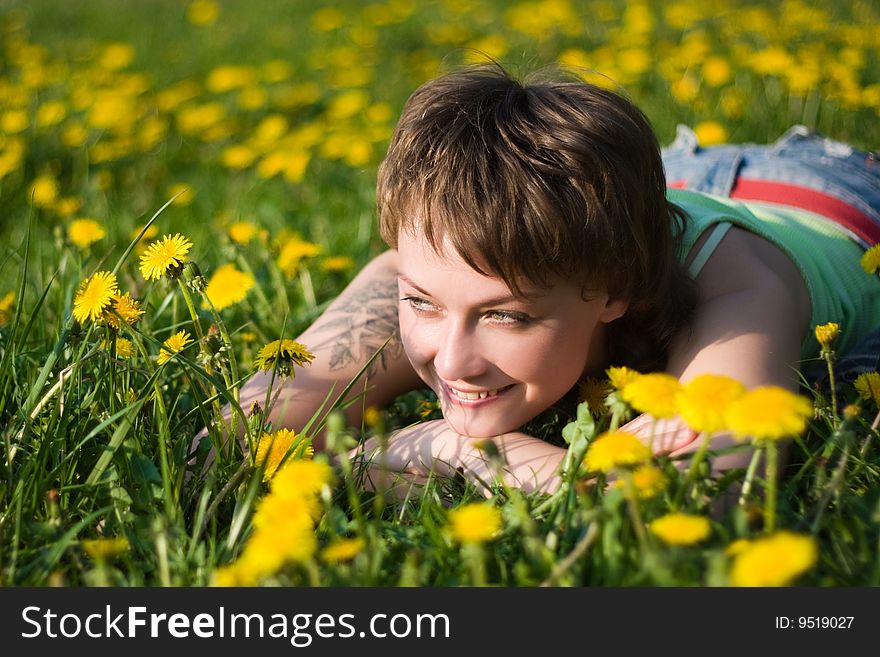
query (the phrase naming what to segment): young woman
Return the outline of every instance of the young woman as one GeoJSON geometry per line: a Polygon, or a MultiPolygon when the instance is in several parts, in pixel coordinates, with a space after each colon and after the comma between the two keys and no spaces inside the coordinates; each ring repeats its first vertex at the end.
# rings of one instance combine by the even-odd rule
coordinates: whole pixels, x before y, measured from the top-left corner
{"type": "MultiPolygon", "coordinates": [[[[381,234],[391,249],[368,264],[316,322],[298,338],[317,356],[282,392],[270,415],[274,425],[297,428],[309,418],[333,386],[341,390],[379,347],[389,341],[353,394],[366,393],[363,401],[348,407],[348,420],[357,424],[365,406],[381,407],[405,391],[428,385],[437,395],[444,418],[395,433],[381,457],[383,467],[413,479],[459,471],[479,480],[492,478],[477,439],[491,437],[507,458],[507,482],[527,490],[554,490],[564,450],[520,432],[520,427],[565,395],[584,376],[600,376],[610,365],[627,365],[640,371],[665,370],[686,381],[701,373],[727,374],[750,387],[773,384],[797,390],[800,370],[817,357],[812,327],[834,320],[843,327],[839,347],[843,353],[880,326],[880,282],[862,271],[858,261],[865,247],[880,240],[880,168],[871,155],[795,128],[774,145],[700,149],[686,128],[663,158],[646,117],[624,97],[574,79],[536,79],[523,84],[495,66],[466,69],[426,83],[410,96],[379,172],[377,196],[381,234]]],[[[679,422],[661,422],[659,448],[674,454],[696,448],[696,436],[679,422]]],[[[270,375],[258,373],[243,390],[242,406],[264,398],[270,375]]],[[[624,428],[647,437],[654,420],[642,415],[624,428]]],[[[737,454],[714,459],[717,470],[742,465],[749,455],[737,454]]],[[[711,447],[722,447],[730,440],[719,435],[711,447]]]]}

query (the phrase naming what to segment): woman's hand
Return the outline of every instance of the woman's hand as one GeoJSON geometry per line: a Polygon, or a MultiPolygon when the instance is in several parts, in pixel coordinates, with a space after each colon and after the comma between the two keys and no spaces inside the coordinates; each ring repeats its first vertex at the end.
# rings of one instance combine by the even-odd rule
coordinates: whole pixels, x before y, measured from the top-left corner
{"type": "Polygon", "coordinates": [[[370,439],[353,453],[363,457],[367,464],[367,483],[375,488],[386,489],[402,482],[423,485],[432,474],[447,477],[460,473],[489,493],[493,484],[499,479],[506,485],[522,489],[526,492],[539,491],[548,493],[555,490],[559,483],[558,469],[566,451],[519,432],[512,432],[489,438],[476,438],[459,434],[451,429],[443,419],[418,424],[396,432],[388,437],[386,446],[377,438],[370,439]]]}

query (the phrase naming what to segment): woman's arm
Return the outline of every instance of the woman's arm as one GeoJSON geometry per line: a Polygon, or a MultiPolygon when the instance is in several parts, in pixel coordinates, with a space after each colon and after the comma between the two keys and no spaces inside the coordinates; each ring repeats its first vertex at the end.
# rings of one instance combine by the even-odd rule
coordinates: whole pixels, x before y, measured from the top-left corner
{"type": "MultiPolygon", "coordinates": [[[[359,425],[363,409],[370,405],[382,407],[404,392],[421,385],[403,350],[399,336],[397,314],[397,251],[387,251],[368,263],[316,321],[296,339],[316,356],[309,366],[296,369],[295,379],[282,383],[276,379],[270,399],[279,392],[267,416],[274,428],[288,428],[298,431],[312,417],[332,390],[331,403],[379,348],[390,338],[388,344],[349,393],[349,398],[362,396],[345,410],[347,422],[359,425]]],[[[264,406],[272,377],[271,373],[259,371],[241,388],[241,406],[247,413],[254,401],[264,406]]],[[[322,435],[317,435],[315,447],[320,450],[322,435]]],[[[204,429],[195,440],[199,440],[206,434],[204,429]]]]}
{"type": "Polygon", "coordinates": [[[385,447],[375,438],[366,441],[363,446],[353,452],[353,456],[364,458],[367,468],[367,484],[378,489],[394,488],[395,475],[408,482],[423,483],[431,473],[449,478],[459,472],[475,483],[489,488],[499,476],[506,485],[528,492],[538,491],[549,493],[555,491],[559,484],[559,467],[567,451],[516,431],[487,439],[479,439],[455,433],[442,419],[421,423],[397,432],[390,436],[385,447]],[[501,457],[496,459],[486,448],[486,440],[491,440],[501,457]]]}
{"type": "MultiPolygon", "coordinates": [[[[702,373],[723,374],[736,379],[749,388],[765,385],[777,385],[796,391],[798,387],[798,363],[801,344],[810,326],[811,308],[808,290],[797,268],[783,252],[762,238],[734,226],[724,238],[697,278],[699,294],[698,305],[690,330],[678,336],[671,349],[668,370],[685,382],[702,373]]],[[[661,428],[666,449],[674,455],[693,452],[699,443],[681,422],[666,421],[661,428]]],[[[721,470],[746,466],[750,456],[748,450],[715,459],[712,469],[721,470]]],[[[623,428],[648,436],[652,418],[640,416],[623,428]]],[[[735,444],[729,434],[713,437],[711,448],[718,449],[735,444]]]]}

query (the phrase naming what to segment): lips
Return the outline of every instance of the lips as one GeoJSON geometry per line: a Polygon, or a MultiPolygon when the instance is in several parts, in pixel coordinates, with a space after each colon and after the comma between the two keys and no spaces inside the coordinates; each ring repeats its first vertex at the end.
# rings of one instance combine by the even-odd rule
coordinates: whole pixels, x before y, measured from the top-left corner
{"type": "Polygon", "coordinates": [[[452,401],[463,404],[470,405],[484,401],[490,401],[496,398],[507,390],[513,386],[510,385],[500,388],[478,391],[464,391],[456,389],[444,383],[443,385],[447,393],[448,398],[452,401]]]}

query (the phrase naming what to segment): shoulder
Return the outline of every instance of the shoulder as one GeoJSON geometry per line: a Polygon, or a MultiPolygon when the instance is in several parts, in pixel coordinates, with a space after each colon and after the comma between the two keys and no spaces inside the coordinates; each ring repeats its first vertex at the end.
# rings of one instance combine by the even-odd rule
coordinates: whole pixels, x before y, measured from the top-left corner
{"type": "Polygon", "coordinates": [[[785,252],[764,238],[737,226],[732,226],[696,278],[701,303],[746,295],[767,302],[766,313],[786,312],[805,332],[809,326],[811,314],[811,304],[807,286],[799,269],[785,252]]]}

